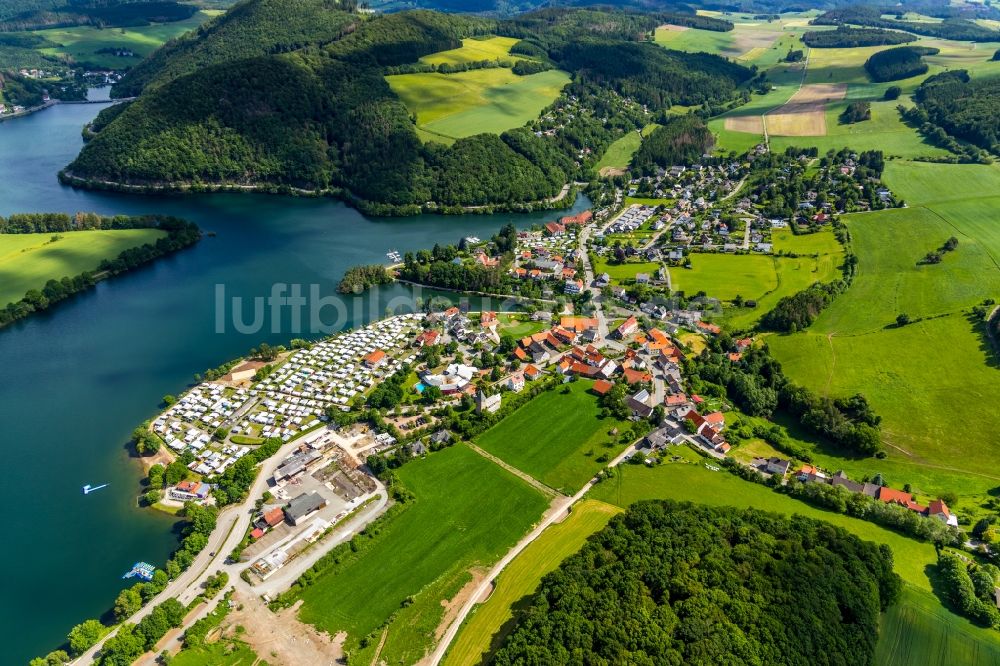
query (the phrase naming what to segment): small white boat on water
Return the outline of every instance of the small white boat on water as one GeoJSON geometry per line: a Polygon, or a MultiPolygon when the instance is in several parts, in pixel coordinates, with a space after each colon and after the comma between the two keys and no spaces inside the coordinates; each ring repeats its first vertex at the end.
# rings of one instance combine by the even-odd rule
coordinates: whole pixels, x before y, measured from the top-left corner
{"type": "Polygon", "coordinates": [[[93,486],[89,484],[83,486],[82,491],[84,495],[91,494],[89,493],[105,488],[110,484],[106,483],[97,486],[93,486]]]}

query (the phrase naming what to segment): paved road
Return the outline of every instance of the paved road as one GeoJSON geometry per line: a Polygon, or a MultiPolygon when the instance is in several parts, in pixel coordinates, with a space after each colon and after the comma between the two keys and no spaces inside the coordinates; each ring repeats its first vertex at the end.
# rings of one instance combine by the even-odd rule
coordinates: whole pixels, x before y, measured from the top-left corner
{"type": "Polygon", "coordinates": [[[598,321],[599,336],[601,340],[606,340],[609,335],[609,330],[602,306],[603,295],[600,289],[594,286],[595,277],[594,273],[587,250],[587,243],[592,228],[588,225],[581,232],[579,238],[580,248],[583,253],[582,260],[584,268],[584,277],[585,287],[591,294],[591,299],[595,306],[595,316],[598,321]]]}
{"type": "MultiPolygon", "coordinates": [[[[562,518],[576,502],[580,500],[595,484],[595,476],[573,496],[558,498],[554,501],[550,510],[541,522],[494,565],[489,574],[469,597],[447,629],[435,648],[430,658],[429,666],[439,666],[449,646],[454,639],[467,616],[491,588],[493,582],[510,562],[514,560],[523,550],[543,533],[545,529],[562,518]]],[[[594,279],[593,271],[586,250],[586,243],[589,236],[590,228],[586,226],[580,235],[580,245],[584,252],[583,260],[587,286],[594,298],[595,315],[598,320],[602,339],[606,339],[608,331],[600,297],[600,290],[592,286],[594,279]]],[[[613,467],[617,465],[636,449],[633,442],[606,466],[613,467]]]]}
{"type": "MultiPolygon", "coordinates": [[[[328,434],[328,428],[321,428],[291,441],[281,447],[277,453],[263,462],[245,500],[242,504],[226,508],[219,515],[216,528],[209,537],[207,546],[199,553],[190,567],[167,585],[163,591],[126,621],[136,624],[151,612],[156,605],[175,597],[187,606],[201,591],[201,585],[208,576],[220,570],[229,571],[231,584],[245,584],[239,577],[239,570],[246,567],[246,563],[235,565],[240,569],[234,571],[231,565],[226,565],[225,561],[230,553],[242,540],[253,519],[256,500],[263,494],[269,480],[282,461],[298,447],[328,434]]],[[[75,660],[73,664],[91,664],[96,662],[96,656],[106,640],[118,632],[114,628],[108,635],[75,660]]],[[[294,560],[287,568],[298,569],[298,565],[294,560]]],[[[328,539],[323,543],[332,547],[336,542],[328,539]]],[[[382,491],[383,501],[382,508],[386,499],[382,491]]],[[[363,515],[368,516],[372,512],[366,511],[363,515]]],[[[327,549],[315,549],[320,553],[327,549]]]]}
{"type": "MultiPolygon", "coordinates": [[[[595,478],[591,480],[573,496],[557,499],[548,514],[529,534],[524,537],[496,563],[484,579],[465,603],[447,629],[430,657],[429,666],[439,666],[449,646],[456,636],[466,617],[491,588],[493,582],[508,565],[529,545],[543,533],[545,529],[565,516],[571,506],[581,499],[595,484],[595,478]]],[[[633,443],[609,463],[608,467],[615,466],[636,449],[633,443]]]]}

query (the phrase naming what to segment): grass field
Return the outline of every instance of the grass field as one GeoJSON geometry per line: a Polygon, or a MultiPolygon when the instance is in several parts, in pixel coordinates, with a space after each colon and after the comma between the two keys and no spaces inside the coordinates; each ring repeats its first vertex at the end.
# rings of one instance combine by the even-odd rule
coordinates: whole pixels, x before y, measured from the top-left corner
{"type": "Polygon", "coordinates": [[[875,663],[912,666],[977,666],[981,664],[996,664],[1000,658],[1000,636],[994,631],[980,628],[944,608],[933,593],[928,568],[937,562],[933,545],[913,540],[868,522],[819,509],[776,492],[764,486],[744,481],[724,471],[710,472],[702,464],[662,464],[653,468],[625,465],[620,466],[618,476],[595,487],[588,497],[625,507],[638,500],[666,498],[718,506],[750,507],[785,514],[797,514],[825,521],[844,528],[863,539],[888,545],[894,553],[894,568],[904,581],[904,592],[899,603],[884,616],[875,663]]]}
{"type": "Polygon", "coordinates": [[[609,264],[605,257],[597,257],[593,264],[593,268],[596,275],[607,272],[611,279],[613,284],[620,284],[626,281],[634,280],[636,275],[640,273],[645,273],[649,274],[651,278],[655,276],[661,265],[657,262],[630,262],[619,264],[609,264]]]}
{"type": "Polygon", "coordinates": [[[869,522],[822,510],[776,492],[765,486],[745,481],[725,471],[713,472],[699,464],[667,463],[652,468],[632,465],[619,465],[617,476],[598,485],[589,493],[589,497],[625,508],[637,500],[666,498],[717,506],[749,507],[786,514],[797,514],[826,521],[846,529],[864,539],[886,544],[893,548],[895,556],[895,569],[906,582],[926,591],[931,592],[931,585],[924,570],[927,565],[936,562],[936,552],[931,544],[918,542],[869,522]]]}
{"type": "Polygon", "coordinates": [[[906,586],[899,603],[893,606],[883,615],[880,626],[880,637],[874,661],[881,666],[993,666],[1000,663],[1000,634],[983,630],[942,608],[935,597],[906,586]]]}
{"type": "MultiPolygon", "coordinates": [[[[639,132],[633,131],[625,135],[611,144],[601,159],[594,167],[596,171],[602,175],[606,174],[608,170],[624,170],[629,164],[632,157],[641,145],[642,139],[639,132]]],[[[642,129],[642,136],[647,136],[659,126],[655,123],[651,123],[642,129]]]]}
{"type": "MultiPolygon", "coordinates": [[[[301,619],[333,634],[348,631],[348,648],[355,647],[362,638],[379,631],[388,620],[388,634],[380,656],[388,663],[416,663],[433,642],[434,632],[445,612],[441,601],[454,597],[471,578],[470,568],[490,566],[524,534],[546,509],[546,499],[525,482],[460,444],[397,469],[399,481],[416,496],[403,510],[377,529],[377,536],[355,556],[349,556],[322,575],[302,593],[301,619]]],[[[358,663],[370,663],[375,646],[353,650],[350,658],[358,663]]]]}
{"type": "Polygon", "coordinates": [[[237,640],[221,639],[198,647],[184,649],[171,659],[170,664],[180,666],[262,666],[267,662],[262,662],[256,653],[246,643],[237,640]]]}
{"type": "MultiPolygon", "coordinates": [[[[420,58],[420,62],[437,65],[444,64],[459,64],[487,60],[510,59],[510,49],[519,39],[507,37],[490,37],[481,39],[466,38],[462,40],[462,47],[429,55],[420,58]]],[[[522,59],[526,58],[518,56],[522,59]]]]}
{"type": "Polygon", "coordinates": [[[89,26],[80,26],[34,31],[39,35],[60,46],[39,49],[42,54],[57,56],[69,56],[76,61],[87,62],[99,67],[118,69],[134,66],[143,58],[167,41],[199,26],[211,17],[223,13],[215,10],[204,10],[198,12],[188,19],[176,22],[124,28],[100,28],[89,26]],[[100,54],[95,52],[104,48],[121,48],[133,50],[137,57],[119,57],[112,54],[100,54]]]}
{"type": "MultiPolygon", "coordinates": [[[[848,84],[845,100],[826,104],[824,136],[772,136],[783,131],[771,131],[771,146],[781,151],[788,147],[816,147],[822,152],[847,146],[857,150],[881,149],[889,156],[908,158],[943,156],[948,152],[927,143],[914,129],[903,123],[896,108],[900,104],[911,105],[909,95],[927,75],[885,83],[872,83],[863,68],[864,62],[874,53],[891,47],[874,47],[809,50],[809,66],[803,80],[799,66],[769,61],[763,57],[756,58],[753,63],[768,70],[768,78],[776,88],[764,96],[754,96],[750,103],[710,121],[709,126],[718,135],[717,150],[742,152],[763,140],[759,115],[787,101],[802,82],[806,84],[848,84]],[[872,120],[855,124],[842,124],[839,118],[849,102],[865,99],[872,103],[872,120]],[[892,84],[902,87],[905,95],[896,101],[883,101],[884,91],[892,84]]],[[[930,66],[928,76],[948,69],[967,69],[974,76],[1000,75],[1000,63],[990,61],[998,45],[922,38],[916,44],[940,49],[940,54],[925,58],[930,66]]],[[[780,41],[781,49],[771,49],[768,54],[787,51],[787,47],[780,41]]],[[[798,33],[793,32],[782,37],[798,40],[798,33]]],[[[799,41],[795,48],[803,48],[799,41]]]]}
{"type": "Polygon", "coordinates": [[[142,229],[104,230],[33,234],[0,234],[0,305],[21,299],[29,289],[41,289],[48,280],[75,276],[85,271],[96,269],[103,259],[113,259],[126,249],[151,242],[164,235],[162,231],[142,229]]]}
{"type": "Polygon", "coordinates": [[[579,550],[590,536],[605,527],[610,519],[622,510],[615,506],[594,500],[583,500],[574,506],[569,516],[563,521],[548,528],[505,568],[497,580],[489,599],[475,609],[457,635],[444,660],[445,666],[462,666],[479,663],[484,655],[501,642],[508,632],[514,606],[534,592],[543,576],[556,569],[562,561],[579,550]]]}
{"type": "Polygon", "coordinates": [[[485,433],[477,437],[477,445],[550,486],[567,493],[576,491],[604,466],[597,458],[604,454],[613,455],[618,452],[617,438],[608,434],[612,428],[624,429],[628,424],[614,419],[601,419],[597,398],[588,391],[594,382],[582,380],[565,385],[569,392],[564,394],[561,387],[539,395],[485,433]],[[613,447],[606,447],[607,443],[614,443],[613,447]]]}
{"type": "Polygon", "coordinates": [[[474,70],[452,74],[430,73],[406,74],[386,77],[391,87],[416,117],[418,128],[424,132],[423,137],[446,142],[480,133],[498,133],[521,126],[537,117],[543,109],[555,100],[561,90],[569,81],[568,75],[558,70],[551,70],[528,76],[517,76],[509,69],[495,68],[474,70]]]}
{"type": "Polygon", "coordinates": [[[821,392],[840,395],[861,391],[883,417],[882,429],[889,446],[889,460],[858,463],[856,469],[872,471],[895,465],[894,478],[919,484],[928,492],[952,491],[972,497],[1000,484],[1000,476],[994,469],[995,445],[991,436],[970,436],[955,423],[975,423],[977,432],[990,433],[1000,431],[1000,413],[986,407],[1000,391],[1000,368],[968,314],[969,308],[987,297],[1000,298],[1000,229],[992,222],[1000,205],[1000,168],[993,165],[948,165],[894,161],[889,163],[884,180],[913,207],[845,217],[859,258],[859,271],[850,289],[823,312],[809,330],[790,336],[771,336],[768,344],[791,378],[821,392]],[[917,266],[918,259],[953,235],[960,239],[958,248],[937,265],[917,266]],[[902,328],[891,326],[897,315],[904,312],[918,321],[902,328]]]}
{"type": "Polygon", "coordinates": [[[540,332],[548,328],[547,322],[539,321],[532,321],[528,315],[498,314],[498,331],[500,335],[508,335],[518,338],[540,332]]]}
{"type": "Polygon", "coordinates": [[[730,326],[739,328],[751,325],[775,305],[780,298],[796,293],[816,282],[827,282],[839,277],[839,269],[843,256],[842,249],[830,230],[808,236],[795,236],[788,232],[779,232],[774,235],[775,249],[792,251],[803,255],[796,258],[761,255],[740,255],[697,253],[691,254],[692,268],[671,268],[672,286],[675,291],[684,291],[688,296],[704,290],[709,296],[730,302],[737,296],[758,301],[755,309],[735,308],[727,309],[726,319],[730,326]]]}

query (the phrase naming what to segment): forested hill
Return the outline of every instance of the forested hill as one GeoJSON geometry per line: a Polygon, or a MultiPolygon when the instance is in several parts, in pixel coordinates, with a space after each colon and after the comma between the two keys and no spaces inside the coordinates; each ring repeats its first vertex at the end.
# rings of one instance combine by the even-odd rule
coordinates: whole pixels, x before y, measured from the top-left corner
{"type": "Polygon", "coordinates": [[[112,97],[134,97],[147,86],[157,86],[206,66],[255,57],[297,50],[307,45],[328,43],[355,29],[361,19],[357,14],[341,10],[338,0],[252,0],[240,2],[227,12],[185,35],[166,44],[129,71],[112,90],[112,97]]]}
{"type": "MultiPolygon", "coordinates": [[[[375,213],[414,213],[431,201],[435,210],[466,206],[515,207],[552,197],[579,174],[578,154],[586,137],[539,136],[525,129],[462,138],[450,146],[419,141],[413,119],[383,77],[387,67],[416,62],[422,56],[460,46],[463,38],[496,33],[522,38],[523,48],[574,76],[574,90],[583,95],[603,90],[661,108],[674,104],[718,104],[734,98],[755,72],[713,55],[671,52],[649,42],[634,42],[636,21],[646,27],[638,34],[648,36],[654,18],[615,13],[565,11],[554,23],[533,23],[530,15],[515,23],[424,11],[413,11],[363,18],[328,0],[246,0],[228,14],[203,28],[197,35],[165,46],[126,78],[118,94],[142,92],[136,101],[104,110],[92,125],[88,143],[63,175],[70,183],[100,187],[191,187],[225,185],[340,191],[344,197],[375,213]]],[[[594,120],[585,131],[602,133],[603,123],[594,120]]]]}
{"type": "Polygon", "coordinates": [[[750,509],[718,508],[664,501],[636,503],[542,581],[527,607],[514,612],[516,625],[491,663],[501,666],[516,664],[766,664],[770,665],[831,664],[866,666],[872,664],[878,635],[879,613],[897,600],[902,582],[892,570],[892,554],[888,547],[862,541],[838,527],[798,516],[787,518],[750,509]]]}
{"type": "Polygon", "coordinates": [[[187,19],[199,10],[197,6],[169,0],[0,0],[0,31],[19,31],[78,25],[90,25],[102,27],[137,26],[155,22],[162,23],[187,19]]]}
{"type": "MultiPolygon", "coordinates": [[[[511,22],[418,10],[364,18],[329,0],[248,0],[194,34],[164,47],[126,78],[118,94],[142,93],[136,101],[105,109],[88,129],[88,143],[62,176],[70,183],[98,187],[166,188],[226,185],[335,191],[372,213],[413,213],[421,209],[450,210],[458,206],[516,207],[556,196],[567,183],[580,176],[580,136],[539,136],[526,129],[467,137],[449,146],[421,142],[409,112],[384,79],[386,68],[415,62],[422,56],[460,46],[463,38],[496,33],[523,38],[523,48],[536,51],[534,57],[574,74],[574,85],[630,96],[652,106],[716,104],[729,100],[755,75],[751,70],[712,55],[676,53],[633,38],[649,34],[659,18],[620,13],[562,11],[550,21],[530,16],[511,22]]],[[[596,120],[585,131],[604,131],[596,120]]]]}
{"type": "Polygon", "coordinates": [[[930,4],[915,3],[906,6],[909,11],[924,11],[929,15],[945,19],[939,22],[911,21],[885,18],[882,13],[888,9],[875,6],[857,5],[829,11],[814,19],[812,23],[818,25],[853,25],[905,31],[915,34],[946,39],[979,42],[1000,41],[1000,31],[976,23],[972,20],[981,16],[994,18],[998,16],[996,9],[990,6],[983,6],[968,4],[963,6],[966,12],[954,12],[948,7],[936,7],[930,4]]]}

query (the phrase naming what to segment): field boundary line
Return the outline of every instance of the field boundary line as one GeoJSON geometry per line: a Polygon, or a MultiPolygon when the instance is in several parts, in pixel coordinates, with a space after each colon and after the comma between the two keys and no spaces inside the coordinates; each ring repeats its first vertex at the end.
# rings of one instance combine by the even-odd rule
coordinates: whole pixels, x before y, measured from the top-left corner
{"type": "Polygon", "coordinates": [[[953,229],[957,233],[965,237],[970,239],[977,244],[981,246],[986,253],[990,258],[995,267],[1000,271],[1000,263],[994,255],[986,245],[982,243],[976,238],[961,230],[952,222],[928,205],[924,205],[923,208],[927,210],[940,219],[953,229]]]}
{"type": "Polygon", "coordinates": [[[533,487],[549,497],[555,498],[561,496],[566,497],[561,492],[549,486],[527,473],[502,460],[502,459],[476,445],[470,441],[466,443],[471,449],[483,457],[523,480],[533,487]]]}

